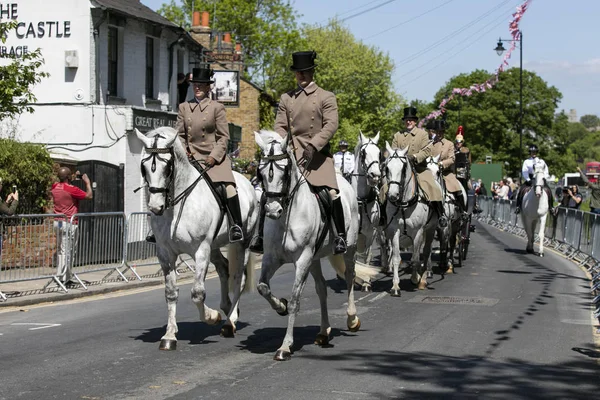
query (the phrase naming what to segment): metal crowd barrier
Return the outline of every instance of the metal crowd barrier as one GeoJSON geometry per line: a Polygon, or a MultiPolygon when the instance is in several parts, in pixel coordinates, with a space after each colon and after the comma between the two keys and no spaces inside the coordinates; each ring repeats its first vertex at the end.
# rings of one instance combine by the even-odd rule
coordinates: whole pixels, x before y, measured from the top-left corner
{"type": "MultiPolygon", "coordinates": [[[[594,297],[592,301],[595,307],[594,317],[600,319],[600,214],[593,213],[559,207],[556,215],[548,213],[544,232],[545,238],[544,245],[562,253],[570,259],[587,268],[592,277],[592,293],[594,297]]],[[[493,199],[489,197],[477,197],[477,203],[481,212],[474,216],[480,221],[487,223],[505,231],[522,236],[526,236],[519,216],[514,213],[516,206],[515,201],[493,199]]],[[[536,236],[536,242],[540,238],[536,236]]]]}
{"type": "MultiPolygon", "coordinates": [[[[126,215],[122,212],[110,213],[80,213],[69,218],[61,214],[41,214],[6,216],[0,217],[0,285],[33,280],[47,280],[41,291],[53,283],[62,291],[69,292],[64,282],[71,280],[78,282],[86,291],[90,284],[82,279],[82,275],[94,272],[106,271],[106,275],[94,283],[107,282],[115,272],[119,281],[128,282],[131,278],[140,280],[144,277],[151,277],[163,274],[159,267],[155,273],[139,274],[136,268],[142,266],[159,265],[155,244],[146,242],[146,237],[150,231],[149,220],[150,214],[145,212],[137,212],[126,215]],[[125,276],[129,270],[133,273],[129,277],[125,276]]],[[[188,256],[179,256],[178,267],[183,265],[186,270],[195,271],[194,260],[188,256]]],[[[5,294],[0,289],[0,301],[5,301],[10,293],[4,288],[5,294]]]]}
{"type": "MultiPolygon", "coordinates": [[[[50,282],[55,281],[59,284],[57,277],[56,251],[58,243],[58,226],[61,220],[65,220],[67,216],[59,214],[34,214],[30,215],[24,215],[4,216],[0,217],[0,283],[15,282],[46,279],[50,282]]],[[[0,291],[0,299],[6,300],[6,296],[0,291]]]]}

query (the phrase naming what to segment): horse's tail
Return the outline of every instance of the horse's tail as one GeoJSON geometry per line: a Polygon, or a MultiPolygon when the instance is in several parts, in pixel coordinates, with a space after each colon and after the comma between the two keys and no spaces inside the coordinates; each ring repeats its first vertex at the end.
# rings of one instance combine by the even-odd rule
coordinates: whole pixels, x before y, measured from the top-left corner
{"type": "Polygon", "coordinates": [[[233,292],[234,286],[234,277],[236,273],[236,267],[243,263],[244,259],[240,260],[238,256],[241,252],[242,255],[248,254],[248,261],[245,266],[245,279],[244,286],[242,289],[242,293],[250,293],[254,291],[255,285],[254,256],[253,254],[246,250],[239,251],[239,244],[228,244],[228,256],[229,278],[229,290],[233,292]]]}
{"type": "MultiPolygon", "coordinates": [[[[370,282],[371,278],[375,277],[378,273],[377,269],[372,268],[360,263],[355,262],[355,283],[361,284],[364,282],[370,282]]],[[[336,272],[336,274],[344,279],[346,268],[344,259],[342,255],[332,255],[328,257],[330,263],[336,272]]]]}

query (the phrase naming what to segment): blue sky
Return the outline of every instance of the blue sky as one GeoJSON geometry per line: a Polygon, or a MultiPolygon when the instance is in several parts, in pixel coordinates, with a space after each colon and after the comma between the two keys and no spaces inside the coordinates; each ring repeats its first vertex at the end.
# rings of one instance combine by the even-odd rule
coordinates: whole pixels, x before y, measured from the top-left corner
{"type": "MultiPolygon", "coordinates": [[[[297,0],[291,3],[301,15],[300,22],[311,24],[323,24],[336,15],[341,19],[352,16],[344,23],[357,38],[388,53],[395,63],[394,82],[397,92],[407,99],[431,100],[437,90],[456,74],[484,68],[492,73],[499,65],[502,59],[493,51],[499,37],[509,39],[508,23],[511,14],[522,0],[426,0],[418,2],[410,0],[297,0]]],[[[523,32],[523,68],[537,72],[546,82],[557,87],[564,96],[558,109],[576,109],[578,117],[587,114],[600,115],[600,47],[597,42],[600,37],[600,0],[578,0],[569,2],[562,0],[533,0],[520,25],[523,32]]],[[[157,9],[165,0],[141,0],[150,8],[157,9]]],[[[510,61],[510,66],[519,66],[519,53],[516,49],[510,61]]]]}

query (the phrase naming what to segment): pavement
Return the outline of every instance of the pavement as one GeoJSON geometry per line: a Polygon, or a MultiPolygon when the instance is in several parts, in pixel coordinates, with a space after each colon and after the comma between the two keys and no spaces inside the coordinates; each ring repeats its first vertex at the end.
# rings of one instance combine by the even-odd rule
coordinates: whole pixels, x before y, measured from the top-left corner
{"type": "MultiPolygon", "coordinates": [[[[593,327],[588,277],[579,267],[549,250],[544,259],[524,252],[524,240],[491,227],[477,224],[465,265],[449,275],[434,275],[425,291],[413,288],[407,274],[401,277],[402,298],[390,298],[391,278],[382,275],[374,283],[372,293],[356,293],[356,305],[363,327],[355,334],[346,329],[346,291],[326,263],[323,271],[328,283],[328,310],[332,327],[331,344],[325,348],[312,344],[319,329],[320,307],[311,278],[303,293],[294,332],[294,353],[290,362],[274,362],[273,356],[283,339],[288,318],[278,316],[258,293],[244,294],[235,338],[220,338],[219,327],[198,322],[198,310],[190,299],[191,283],[180,283],[180,297],[177,306],[178,337],[177,351],[167,352],[157,350],[165,328],[167,314],[162,285],[59,302],[0,310],[0,399],[284,399],[288,400],[387,399],[586,399],[598,397],[600,353],[593,327]]],[[[288,297],[294,280],[293,266],[283,266],[270,282],[274,295],[288,297]]],[[[207,305],[217,307],[220,299],[218,279],[206,279],[207,305]]]]}

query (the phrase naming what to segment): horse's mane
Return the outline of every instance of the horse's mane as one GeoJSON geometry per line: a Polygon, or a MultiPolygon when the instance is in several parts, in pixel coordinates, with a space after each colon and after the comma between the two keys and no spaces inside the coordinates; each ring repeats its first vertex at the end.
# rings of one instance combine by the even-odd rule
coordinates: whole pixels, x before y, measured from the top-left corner
{"type": "Polygon", "coordinates": [[[274,141],[281,143],[285,138],[283,137],[278,133],[274,131],[268,130],[260,130],[259,133],[265,143],[270,143],[274,141]]]}

